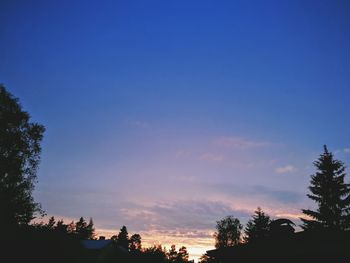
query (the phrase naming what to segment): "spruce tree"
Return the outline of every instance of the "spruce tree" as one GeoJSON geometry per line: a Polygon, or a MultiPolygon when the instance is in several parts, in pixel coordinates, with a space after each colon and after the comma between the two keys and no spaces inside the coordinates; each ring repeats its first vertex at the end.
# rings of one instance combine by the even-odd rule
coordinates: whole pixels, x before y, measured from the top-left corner
{"type": "Polygon", "coordinates": [[[117,245],[127,250],[128,250],[129,246],[129,239],[128,232],[126,226],[123,226],[120,230],[120,231],[117,237],[117,245]]]}
{"type": "Polygon", "coordinates": [[[311,219],[301,219],[304,223],[302,227],[306,229],[325,228],[337,230],[342,230],[349,229],[350,223],[350,184],[344,183],[345,171],[345,167],[342,161],[334,159],[333,154],[329,152],[326,146],[324,146],[324,153],[313,163],[317,170],[315,174],[311,176],[311,185],[309,188],[311,194],[306,194],[309,198],[316,202],[317,208],[315,211],[307,209],[301,211],[311,219]]]}
{"type": "Polygon", "coordinates": [[[260,207],[258,207],[251,219],[248,222],[244,231],[245,235],[244,240],[246,243],[250,243],[255,242],[259,240],[261,240],[267,237],[269,232],[270,217],[264,213],[260,207]]]}
{"type": "Polygon", "coordinates": [[[94,219],[90,218],[89,222],[86,228],[86,238],[89,239],[94,239],[95,237],[95,230],[93,220],[94,219]]]}
{"type": "Polygon", "coordinates": [[[75,227],[75,233],[79,239],[87,239],[86,236],[86,232],[87,224],[84,218],[82,217],[81,216],[78,222],[76,222],[75,227]]]}

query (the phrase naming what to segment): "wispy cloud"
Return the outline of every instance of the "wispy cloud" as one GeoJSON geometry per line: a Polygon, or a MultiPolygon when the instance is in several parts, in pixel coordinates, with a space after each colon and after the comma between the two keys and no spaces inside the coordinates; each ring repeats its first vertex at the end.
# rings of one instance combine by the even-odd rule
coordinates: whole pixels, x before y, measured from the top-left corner
{"type": "Polygon", "coordinates": [[[270,187],[262,185],[242,186],[230,183],[222,184],[223,183],[218,184],[216,183],[214,184],[203,184],[203,186],[212,191],[214,189],[218,192],[232,197],[233,198],[238,198],[241,200],[255,200],[260,202],[255,205],[260,205],[265,202],[266,203],[272,203],[284,205],[285,204],[294,204],[299,202],[303,200],[304,195],[298,192],[286,190],[280,190],[270,187]]]}
{"type": "Polygon", "coordinates": [[[275,172],[279,174],[283,174],[295,172],[298,169],[292,165],[285,165],[287,166],[283,166],[275,168],[275,172]]]}
{"type": "Polygon", "coordinates": [[[343,152],[344,151],[346,153],[350,153],[350,148],[344,148],[343,152]]]}
{"type": "Polygon", "coordinates": [[[260,147],[264,147],[270,145],[270,143],[269,142],[261,141],[255,141],[247,139],[242,137],[228,136],[222,136],[224,137],[220,137],[215,140],[214,143],[219,146],[226,147],[242,149],[253,148],[260,147]]]}
{"type": "Polygon", "coordinates": [[[200,156],[201,161],[202,160],[204,160],[212,162],[221,162],[225,159],[224,155],[220,154],[209,153],[205,153],[200,156]]]}
{"type": "Polygon", "coordinates": [[[214,229],[215,223],[217,220],[227,215],[233,214],[238,217],[244,217],[250,214],[246,211],[235,209],[229,204],[222,202],[205,200],[201,201],[197,200],[181,200],[174,202],[159,202],[149,205],[135,204],[132,206],[120,210],[122,216],[126,222],[139,222],[137,226],[135,225],[137,231],[156,230],[158,231],[163,230],[172,231],[180,229],[187,229],[192,231],[214,229]],[[141,219],[142,224],[139,224],[141,219]]]}

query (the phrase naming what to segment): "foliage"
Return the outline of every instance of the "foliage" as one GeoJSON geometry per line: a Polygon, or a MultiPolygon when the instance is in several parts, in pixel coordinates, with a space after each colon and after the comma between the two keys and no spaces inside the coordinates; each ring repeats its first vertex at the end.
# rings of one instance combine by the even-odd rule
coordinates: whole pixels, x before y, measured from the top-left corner
{"type": "Polygon", "coordinates": [[[311,194],[306,194],[309,198],[316,202],[317,206],[316,211],[305,209],[301,211],[312,219],[302,219],[304,229],[326,228],[340,230],[349,229],[350,223],[350,184],[344,183],[345,169],[344,165],[341,161],[334,159],[333,154],[329,152],[326,146],[324,146],[324,153],[313,163],[317,170],[315,174],[311,176],[311,185],[309,188],[311,194]]]}
{"type": "Polygon", "coordinates": [[[267,237],[269,232],[270,217],[264,213],[260,207],[258,207],[251,219],[248,222],[244,231],[245,235],[244,240],[246,243],[250,243],[258,241],[263,239],[267,237]]]}
{"type": "Polygon", "coordinates": [[[243,227],[238,218],[236,218],[232,216],[228,216],[223,219],[219,221],[217,221],[216,227],[217,233],[216,231],[214,235],[215,239],[215,247],[217,248],[228,247],[233,246],[239,244],[239,243],[241,239],[241,231],[243,227]]]}
{"type": "Polygon", "coordinates": [[[203,254],[199,259],[198,263],[215,263],[216,261],[215,259],[206,254],[203,254]]]}
{"type": "Polygon", "coordinates": [[[130,237],[129,244],[129,249],[132,251],[137,250],[141,250],[141,236],[138,234],[134,234],[130,237]]]}
{"type": "Polygon", "coordinates": [[[75,229],[73,233],[76,234],[79,239],[94,239],[95,235],[95,231],[93,225],[93,221],[90,217],[90,220],[88,224],[82,216],[77,223],[76,221],[75,228],[75,229]]]}
{"type": "Polygon", "coordinates": [[[189,255],[186,247],[185,246],[183,246],[181,247],[180,248],[178,253],[177,262],[188,262],[189,258],[189,255]]]}
{"type": "Polygon", "coordinates": [[[119,246],[125,249],[126,250],[128,250],[129,246],[129,239],[128,232],[126,226],[122,226],[116,240],[118,246],[119,246]]]}
{"type": "Polygon", "coordinates": [[[176,247],[175,245],[171,245],[171,247],[167,254],[167,259],[168,257],[169,262],[176,262],[177,258],[177,254],[176,247]]]}
{"type": "Polygon", "coordinates": [[[162,263],[166,262],[167,258],[166,251],[167,250],[163,249],[161,245],[155,245],[155,246],[147,248],[143,250],[143,257],[145,261],[143,262],[161,263],[162,263]]]}
{"type": "Polygon", "coordinates": [[[36,180],[36,175],[38,166],[40,159],[41,148],[40,144],[43,137],[44,130],[44,126],[36,123],[30,122],[30,116],[27,112],[23,111],[18,99],[14,97],[2,86],[0,86],[0,212],[1,210],[0,223],[3,226],[11,226],[26,225],[33,219],[37,213],[42,213],[39,203],[34,202],[32,194],[36,180]]]}

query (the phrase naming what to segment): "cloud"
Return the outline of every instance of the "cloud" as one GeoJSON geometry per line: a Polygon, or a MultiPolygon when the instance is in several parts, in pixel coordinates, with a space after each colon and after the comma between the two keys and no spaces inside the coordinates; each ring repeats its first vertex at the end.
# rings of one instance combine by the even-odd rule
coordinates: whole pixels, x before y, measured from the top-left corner
{"type": "Polygon", "coordinates": [[[202,160],[204,160],[212,162],[220,162],[224,160],[225,159],[224,155],[220,154],[206,153],[205,153],[200,156],[201,161],[202,160]]]}
{"type": "Polygon", "coordinates": [[[225,136],[227,137],[223,137],[217,138],[214,142],[214,144],[219,146],[233,148],[244,149],[251,148],[264,147],[269,145],[271,143],[261,141],[257,141],[249,140],[241,137],[237,137],[225,136]]]}
{"type": "Polygon", "coordinates": [[[194,200],[181,200],[174,202],[159,202],[149,205],[134,204],[132,207],[124,208],[120,210],[122,217],[125,222],[137,222],[137,225],[134,225],[137,231],[161,230],[172,231],[183,229],[190,231],[205,230],[213,230],[215,226],[215,222],[222,217],[233,214],[237,217],[245,217],[250,214],[246,211],[234,208],[229,204],[217,201],[202,200],[198,201],[194,200]]]}
{"type": "Polygon", "coordinates": [[[278,190],[271,188],[263,186],[255,186],[250,189],[253,190],[256,195],[259,195],[267,197],[286,204],[295,203],[301,201],[303,198],[305,196],[297,192],[284,190],[278,190]]]}
{"type": "Polygon", "coordinates": [[[343,151],[346,153],[350,153],[350,148],[345,148],[343,151]]]}
{"type": "Polygon", "coordinates": [[[303,200],[304,195],[298,192],[291,191],[285,190],[279,190],[269,187],[261,185],[244,186],[240,186],[235,184],[229,183],[223,184],[203,184],[203,186],[212,191],[214,189],[219,193],[227,195],[233,198],[238,198],[241,200],[248,200],[260,202],[255,205],[260,205],[264,203],[291,204],[297,203],[303,200]]]}
{"type": "Polygon", "coordinates": [[[291,165],[288,165],[284,166],[275,168],[275,172],[279,174],[283,174],[295,172],[297,169],[297,168],[291,165]]]}

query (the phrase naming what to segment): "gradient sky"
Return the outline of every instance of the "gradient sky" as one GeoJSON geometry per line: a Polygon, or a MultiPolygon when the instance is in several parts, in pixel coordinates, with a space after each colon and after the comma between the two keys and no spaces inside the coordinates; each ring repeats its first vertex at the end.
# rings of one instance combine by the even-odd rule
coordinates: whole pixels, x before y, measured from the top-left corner
{"type": "Polygon", "coordinates": [[[138,232],[148,244],[158,241],[168,246],[172,243],[187,245],[193,257],[212,247],[215,222],[230,213],[246,222],[256,207],[260,206],[274,217],[298,218],[301,209],[312,206],[305,196],[310,174],[314,171],[312,163],[322,151],[323,144],[327,144],[337,157],[350,165],[350,125],[349,118],[350,80],[350,1],[342,1],[140,1],[25,1],[1,0],[0,5],[0,81],[18,98],[34,120],[47,126],[35,196],[49,215],[70,220],[80,217],[93,217],[99,234],[116,234],[122,225],[126,225],[131,233],[138,232]]]}

